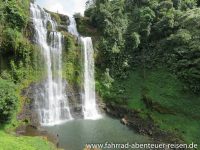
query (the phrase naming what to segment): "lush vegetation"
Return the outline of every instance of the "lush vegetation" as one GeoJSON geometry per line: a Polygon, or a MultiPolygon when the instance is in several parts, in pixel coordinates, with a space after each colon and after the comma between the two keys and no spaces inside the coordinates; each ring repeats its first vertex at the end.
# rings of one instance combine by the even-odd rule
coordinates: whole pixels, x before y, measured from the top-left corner
{"type": "Polygon", "coordinates": [[[17,102],[18,98],[15,94],[15,90],[16,88],[14,84],[12,83],[10,83],[4,80],[0,80],[0,99],[1,97],[0,106],[0,123],[4,123],[12,118],[13,113],[14,113],[17,108],[17,102]]]}
{"type": "MultiPolygon", "coordinates": [[[[200,16],[200,0],[91,0],[88,4],[85,17],[75,14],[79,32],[85,36],[92,36],[95,42],[96,76],[96,85],[98,93],[102,96],[106,103],[112,103],[135,110],[143,118],[149,118],[162,130],[174,133],[187,142],[194,142],[199,144],[200,138],[200,101],[199,97],[200,89],[200,32],[199,28],[200,16]]],[[[41,138],[21,137],[16,137],[5,132],[5,128],[14,128],[20,123],[16,119],[16,115],[22,109],[25,99],[21,95],[22,89],[29,86],[32,82],[40,80],[43,70],[42,66],[37,64],[43,64],[39,50],[32,42],[32,35],[33,29],[31,25],[29,11],[30,0],[2,0],[0,4],[0,107],[0,145],[6,149],[53,149],[53,146],[41,138]]],[[[67,19],[66,16],[49,12],[54,20],[56,20],[59,26],[57,30],[61,31],[64,37],[63,58],[63,77],[67,80],[70,85],[80,88],[81,84],[81,52],[77,39],[66,32],[67,19]]],[[[48,24],[48,31],[52,27],[48,24]]]]}
{"type": "Polygon", "coordinates": [[[55,147],[45,140],[41,138],[23,137],[17,137],[13,135],[9,135],[7,131],[11,132],[20,124],[20,120],[16,120],[18,114],[21,110],[26,99],[21,95],[23,89],[29,86],[31,82],[35,81],[40,80],[42,69],[39,65],[41,60],[39,50],[36,45],[31,42],[32,38],[31,32],[33,31],[30,21],[29,9],[30,1],[28,0],[2,0],[0,3],[0,61],[0,137],[0,144],[3,149],[28,149],[32,150],[41,149],[55,149],[55,147]]]}
{"type": "Polygon", "coordinates": [[[200,51],[199,24],[200,14],[199,1],[195,0],[145,0],[141,1],[135,0],[117,0],[113,1],[105,0],[96,0],[88,2],[88,8],[85,12],[85,18],[88,22],[88,26],[92,26],[98,29],[99,39],[96,43],[97,57],[96,59],[97,89],[99,93],[107,103],[114,103],[118,105],[123,105],[127,107],[138,111],[141,117],[150,117],[160,129],[175,133],[188,142],[194,141],[199,143],[200,135],[199,117],[200,103],[199,95],[200,91],[200,51]]]}
{"type": "Polygon", "coordinates": [[[68,82],[71,85],[75,87],[79,87],[80,88],[82,81],[81,83],[82,75],[82,69],[81,62],[82,58],[81,57],[81,53],[80,49],[81,49],[80,45],[78,43],[77,39],[73,36],[66,32],[63,32],[65,42],[64,42],[65,44],[63,56],[63,73],[65,78],[68,82]]]}
{"type": "MultiPolygon", "coordinates": [[[[155,0],[151,1],[134,1],[128,0],[106,1],[99,1],[97,0],[90,5],[89,9],[85,12],[86,16],[90,17],[91,24],[99,29],[102,34],[98,47],[101,51],[99,53],[100,61],[98,67],[104,69],[109,68],[113,77],[126,78],[130,69],[133,69],[133,66],[141,66],[145,69],[154,67],[158,67],[164,63],[164,66],[168,67],[170,71],[178,76],[185,83],[185,88],[194,92],[198,93],[200,88],[199,56],[199,49],[198,45],[199,39],[198,35],[199,33],[198,27],[199,11],[196,1],[191,1],[187,0],[183,1],[172,1],[168,0],[164,1],[155,0]]],[[[145,78],[145,71],[144,76],[145,78]]]]}
{"type": "Polygon", "coordinates": [[[20,83],[26,79],[28,80],[33,74],[33,70],[36,70],[37,63],[36,60],[38,51],[35,45],[31,43],[29,39],[30,39],[31,36],[29,35],[31,30],[30,28],[29,15],[29,5],[30,1],[14,1],[10,0],[12,1],[2,1],[0,4],[0,12],[1,10],[0,19],[1,23],[0,28],[1,29],[0,36],[0,67],[1,77],[6,80],[10,80],[16,83],[20,83]]]}

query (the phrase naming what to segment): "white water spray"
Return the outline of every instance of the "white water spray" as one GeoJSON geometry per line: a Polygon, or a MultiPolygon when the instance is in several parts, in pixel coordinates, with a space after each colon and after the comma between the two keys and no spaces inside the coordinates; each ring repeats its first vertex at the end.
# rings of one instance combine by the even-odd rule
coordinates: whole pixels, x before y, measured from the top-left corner
{"type": "Polygon", "coordinates": [[[62,79],[62,37],[61,33],[55,31],[57,25],[55,21],[51,19],[50,15],[38,6],[35,4],[31,4],[31,10],[32,18],[35,30],[35,38],[37,43],[41,48],[41,52],[43,56],[44,62],[44,67],[47,75],[47,79],[44,84],[42,88],[37,89],[37,93],[35,97],[35,104],[36,110],[39,115],[41,125],[47,126],[59,124],[71,119],[72,119],[69,108],[68,103],[67,97],[65,93],[65,89],[66,85],[62,79]],[[47,27],[48,23],[51,25],[52,31],[48,34],[47,27]]]}
{"type": "MultiPolygon", "coordinates": [[[[83,105],[82,103],[84,119],[88,119],[95,120],[101,118],[101,116],[98,111],[96,101],[95,88],[94,69],[94,54],[93,45],[91,37],[80,37],[81,45],[82,43],[82,48],[84,59],[84,92],[82,97],[83,105]]],[[[72,17],[70,17],[70,24],[68,27],[68,31],[73,35],[77,37],[79,37],[79,34],[77,30],[76,23],[75,19],[72,17]]]]}
{"type": "Polygon", "coordinates": [[[91,37],[81,37],[81,41],[83,46],[84,60],[84,89],[83,104],[83,108],[84,118],[87,119],[95,120],[101,118],[101,116],[98,112],[96,101],[95,86],[94,69],[94,53],[92,41],[91,37]]]}

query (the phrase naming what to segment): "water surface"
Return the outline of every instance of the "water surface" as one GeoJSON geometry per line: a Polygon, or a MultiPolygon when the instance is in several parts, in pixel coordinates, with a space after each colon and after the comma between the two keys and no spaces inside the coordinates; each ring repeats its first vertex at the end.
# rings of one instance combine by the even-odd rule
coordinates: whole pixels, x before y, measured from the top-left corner
{"type": "Polygon", "coordinates": [[[107,116],[105,116],[101,119],[97,120],[82,120],[84,119],[70,121],[64,124],[55,126],[53,127],[46,127],[46,129],[51,133],[60,135],[59,136],[59,145],[60,147],[65,149],[66,150],[83,150],[85,144],[90,143],[103,143],[107,142],[112,143],[110,142],[117,143],[126,143],[128,142],[133,143],[137,142],[138,143],[149,143],[150,139],[147,137],[138,134],[132,130],[125,126],[121,124],[119,120],[111,118],[107,116]]]}

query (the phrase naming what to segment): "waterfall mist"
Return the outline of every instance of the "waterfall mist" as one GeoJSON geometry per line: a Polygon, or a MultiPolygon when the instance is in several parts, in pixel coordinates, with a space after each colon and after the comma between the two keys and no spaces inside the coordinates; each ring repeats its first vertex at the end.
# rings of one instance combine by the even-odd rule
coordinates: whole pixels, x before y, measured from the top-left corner
{"type": "Polygon", "coordinates": [[[62,80],[62,37],[61,33],[56,31],[57,25],[55,21],[51,19],[51,16],[37,5],[31,3],[31,8],[30,8],[35,31],[35,38],[36,42],[40,47],[42,56],[44,60],[44,66],[46,75],[46,79],[43,84],[42,87],[37,89],[35,96],[35,108],[39,116],[40,121],[41,125],[47,126],[50,125],[54,125],[59,124],[68,120],[72,119],[69,108],[68,103],[67,96],[65,92],[66,83],[62,80]],[[46,30],[49,23],[52,29],[51,29],[50,33],[46,30]]]}

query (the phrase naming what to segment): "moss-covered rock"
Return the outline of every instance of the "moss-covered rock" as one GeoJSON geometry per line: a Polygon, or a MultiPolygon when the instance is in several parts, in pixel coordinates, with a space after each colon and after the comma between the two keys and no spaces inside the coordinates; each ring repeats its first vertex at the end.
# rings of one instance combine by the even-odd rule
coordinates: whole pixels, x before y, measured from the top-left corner
{"type": "Polygon", "coordinates": [[[66,31],[67,29],[67,25],[68,27],[70,20],[69,22],[69,17],[66,15],[61,14],[53,12],[46,10],[45,11],[49,13],[54,21],[56,21],[57,25],[57,31],[66,31]]]}
{"type": "Polygon", "coordinates": [[[63,69],[64,76],[70,84],[79,86],[80,87],[81,85],[82,71],[81,60],[82,62],[81,52],[81,48],[79,44],[78,46],[78,42],[76,38],[70,34],[66,32],[62,32],[62,33],[64,36],[63,41],[64,39],[63,63],[64,66],[63,69]]]}
{"type": "Polygon", "coordinates": [[[90,21],[88,17],[84,17],[78,16],[80,17],[75,16],[75,19],[77,23],[77,28],[79,33],[83,36],[88,37],[86,36],[93,37],[93,39],[95,39],[99,37],[99,32],[98,34],[97,28],[93,27],[90,23],[90,21]]]}

